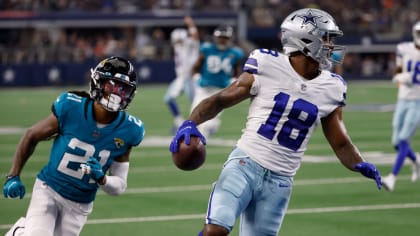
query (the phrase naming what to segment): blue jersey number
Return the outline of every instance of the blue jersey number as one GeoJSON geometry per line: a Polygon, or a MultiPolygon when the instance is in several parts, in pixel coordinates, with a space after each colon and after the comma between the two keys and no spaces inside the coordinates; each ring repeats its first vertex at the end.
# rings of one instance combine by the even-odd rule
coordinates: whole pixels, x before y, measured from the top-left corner
{"type": "Polygon", "coordinates": [[[279,55],[280,54],[276,51],[262,48],[258,50],[260,51],[260,52],[264,54],[268,54],[274,56],[274,57],[278,57],[279,55]]]}
{"type": "Polygon", "coordinates": [[[420,61],[416,62],[411,60],[409,62],[408,60],[407,71],[410,72],[413,70],[413,76],[412,80],[413,84],[420,84],[420,61]]]}
{"type": "MultiPolygon", "coordinates": [[[[298,99],[293,102],[290,112],[287,115],[287,119],[283,124],[277,136],[277,140],[279,144],[295,151],[299,149],[305,139],[310,127],[313,125],[317,118],[318,114],[318,109],[316,105],[302,99],[298,99]]],[[[275,128],[283,115],[290,98],[288,94],[281,92],[274,97],[275,104],[268,118],[265,123],[261,125],[257,132],[259,134],[272,141],[275,136],[276,132],[275,128]]]]}

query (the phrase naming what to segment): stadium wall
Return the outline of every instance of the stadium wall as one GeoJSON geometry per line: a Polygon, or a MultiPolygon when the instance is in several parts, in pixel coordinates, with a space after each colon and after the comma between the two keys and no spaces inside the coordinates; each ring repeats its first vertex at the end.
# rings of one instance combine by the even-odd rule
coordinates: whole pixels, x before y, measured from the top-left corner
{"type": "MultiPolygon", "coordinates": [[[[79,12],[61,13],[41,13],[31,12],[27,14],[16,14],[12,12],[0,14],[0,30],[6,30],[28,28],[62,28],[71,27],[82,28],[97,27],[101,28],[123,26],[146,27],[176,27],[183,26],[184,11],[148,11],[132,14],[108,13],[94,13],[84,14],[79,12]]],[[[20,63],[12,64],[0,62],[0,87],[49,86],[64,85],[62,86],[82,85],[87,83],[89,76],[89,70],[99,62],[91,59],[78,63],[74,62],[58,63],[20,63]]],[[[359,34],[349,37],[345,37],[337,43],[346,45],[348,49],[347,63],[343,75],[346,80],[364,79],[375,80],[388,80],[392,76],[396,40],[384,41],[373,36],[361,38],[359,34]]],[[[277,49],[281,47],[278,35],[278,27],[261,28],[249,27],[246,22],[246,16],[244,12],[219,11],[215,12],[192,12],[192,16],[199,27],[213,27],[222,22],[237,26],[237,40],[250,41],[254,47],[264,47],[272,49],[277,49]]],[[[172,60],[144,60],[142,61],[132,61],[136,68],[141,83],[169,83],[175,76],[172,60]]]]}
{"type": "MultiPolygon", "coordinates": [[[[8,65],[0,64],[0,74],[1,76],[0,87],[17,87],[60,86],[75,86],[87,84],[90,74],[90,68],[94,67],[98,62],[89,61],[91,62],[77,63],[68,63],[54,64],[50,63],[44,64],[14,64],[8,65]]],[[[161,83],[168,83],[175,78],[174,65],[172,61],[144,61],[142,62],[133,62],[133,66],[136,68],[139,82],[142,84],[161,83]]]]}

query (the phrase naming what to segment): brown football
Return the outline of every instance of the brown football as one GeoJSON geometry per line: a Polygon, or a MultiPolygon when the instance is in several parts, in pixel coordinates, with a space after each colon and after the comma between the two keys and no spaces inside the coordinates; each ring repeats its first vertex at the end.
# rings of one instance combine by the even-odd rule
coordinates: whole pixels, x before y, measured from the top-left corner
{"type": "Polygon", "coordinates": [[[184,139],[179,143],[179,147],[178,152],[172,154],[172,159],[175,165],[180,169],[185,171],[189,171],[194,170],[200,167],[205,161],[206,156],[206,152],[205,145],[201,142],[200,138],[195,136],[191,136],[190,145],[185,144],[184,139]]]}

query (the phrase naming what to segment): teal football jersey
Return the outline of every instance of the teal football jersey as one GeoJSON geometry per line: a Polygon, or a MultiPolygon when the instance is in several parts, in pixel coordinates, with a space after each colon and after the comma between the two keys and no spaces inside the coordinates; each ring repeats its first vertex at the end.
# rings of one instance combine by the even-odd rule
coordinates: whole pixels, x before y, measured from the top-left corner
{"type": "Polygon", "coordinates": [[[122,155],[127,152],[130,147],[139,145],[143,139],[145,131],[142,121],[124,111],[120,111],[117,118],[111,123],[104,126],[98,126],[93,117],[93,107],[94,101],[89,98],[79,96],[72,93],[62,93],[53,104],[52,109],[58,120],[59,126],[59,133],[55,138],[52,146],[48,163],[38,174],[38,178],[46,182],[51,188],[64,197],[73,201],[84,203],[94,201],[99,185],[80,169],[80,164],[86,163],[89,157],[94,157],[99,160],[105,173],[106,173],[115,158],[122,155]]]}
{"type": "Polygon", "coordinates": [[[235,64],[239,61],[244,58],[244,53],[242,49],[235,47],[229,48],[223,51],[217,49],[216,45],[208,43],[204,43],[200,48],[200,53],[204,55],[205,60],[202,67],[201,72],[201,77],[198,84],[202,87],[210,87],[208,86],[223,88],[227,87],[230,83],[233,75],[234,69],[235,64]]]}

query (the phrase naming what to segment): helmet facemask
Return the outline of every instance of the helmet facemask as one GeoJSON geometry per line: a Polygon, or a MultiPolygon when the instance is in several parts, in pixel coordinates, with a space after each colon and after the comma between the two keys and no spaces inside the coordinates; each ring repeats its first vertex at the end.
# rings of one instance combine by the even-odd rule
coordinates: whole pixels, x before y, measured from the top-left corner
{"type": "Polygon", "coordinates": [[[233,33],[233,28],[230,26],[220,26],[216,28],[213,33],[214,40],[215,46],[216,44],[217,49],[223,51],[230,47],[231,47],[232,43],[233,33]]]}
{"type": "Polygon", "coordinates": [[[323,37],[323,43],[320,49],[317,57],[319,62],[322,69],[329,69],[331,68],[333,64],[342,64],[343,62],[345,51],[345,47],[340,45],[335,45],[334,42],[335,36],[331,36],[327,34],[328,36],[323,37]],[[340,56],[333,57],[334,54],[338,55],[340,56]]]}
{"type": "MultiPolygon", "coordinates": [[[[111,64],[110,69],[106,68],[106,59],[99,64],[95,69],[91,69],[91,75],[90,92],[91,98],[95,100],[104,107],[103,108],[111,112],[115,112],[125,110],[133,99],[136,92],[136,85],[135,74],[133,71],[132,65],[127,61],[121,61],[126,63],[129,67],[125,74],[116,72],[116,71],[121,70],[122,73],[127,68],[112,68],[116,66],[111,64]]],[[[111,58],[114,60],[116,58],[111,58]]],[[[115,63],[115,61],[111,63],[115,63]]]]}

